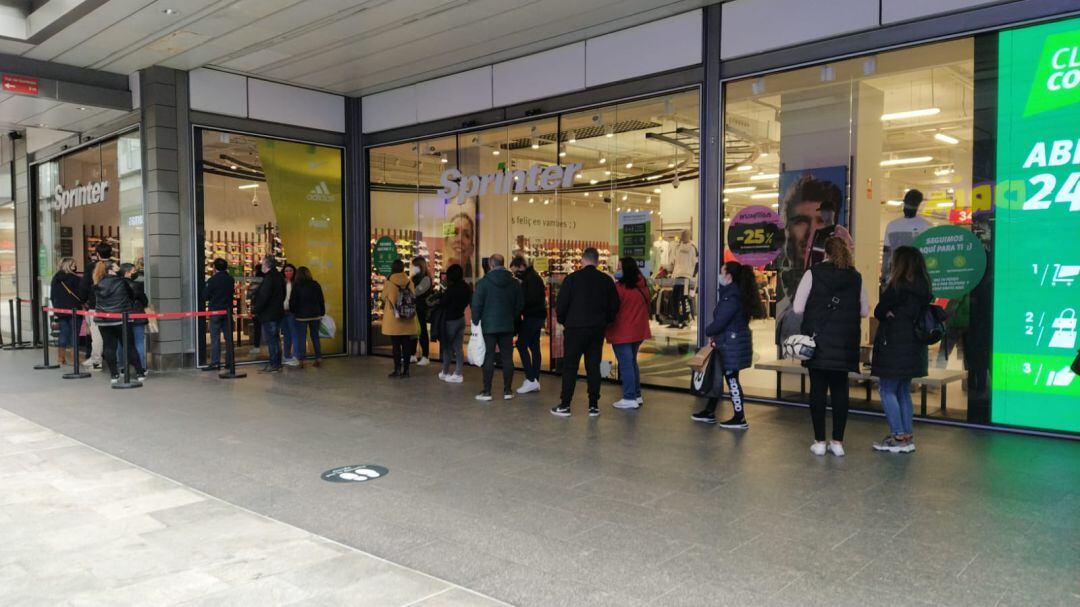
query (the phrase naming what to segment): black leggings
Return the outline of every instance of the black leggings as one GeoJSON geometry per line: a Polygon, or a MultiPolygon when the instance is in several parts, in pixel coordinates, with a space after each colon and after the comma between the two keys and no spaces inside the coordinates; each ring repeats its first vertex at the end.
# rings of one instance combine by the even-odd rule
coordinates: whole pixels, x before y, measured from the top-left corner
{"type": "MultiPolygon", "coordinates": [[[[429,345],[430,343],[428,325],[428,312],[427,308],[418,306],[416,310],[417,319],[419,324],[419,343],[422,357],[427,358],[429,355],[429,345]]],[[[415,352],[415,345],[410,352],[410,355],[415,352]]]]}
{"type": "MultiPolygon", "coordinates": [[[[743,401],[741,384],[739,378],[738,371],[724,372],[724,379],[727,385],[729,392],[729,396],[732,402],[734,411],[734,416],[740,419],[744,419],[743,401]]],[[[706,411],[710,414],[714,414],[720,399],[719,397],[710,397],[707,402],[706,411]]]]}
{"type": "MultiPolygon", "coordinates": [[[[118,346],[122,340],[122,326],[99,326],[103,340],[103,356],[110,371],[111,375],[115,376],[119,374],[117,359],[117,352],[118,346]]],[[[141,366],[140,356],[130,354],[136,353],[134,332],[129,325],[127,344],[125,346],[125,368],[129,362],[135,368],[137,374],[141,374],[145,371],[141,366]]]]}
{"type": "Polygon", "coordinates": [[[843,370],[824,370],[810,368],[809,372],[810,384],[810,407],[814,433],[816,441],[824,441],[826,436],[826,418],[827,392],[831,399],[831,405],[833,413],[833,424],[832,441],[843,441],[849,406],[848,372],[843,370]]]}
{"type": "Polygon", "coordinates": [[[415,351],[414,335],[395,335],[391,336],[393,360],[394,360],[394,371],[405,373],[409,372],[409,359],[415,351]]]}

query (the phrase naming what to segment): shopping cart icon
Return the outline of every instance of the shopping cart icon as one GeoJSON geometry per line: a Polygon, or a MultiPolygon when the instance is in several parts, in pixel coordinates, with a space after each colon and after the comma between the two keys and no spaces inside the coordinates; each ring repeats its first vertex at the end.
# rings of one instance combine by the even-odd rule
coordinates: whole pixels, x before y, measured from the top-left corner
{"type": "Polygon", "coordinates": [[[1060,283],[1070,287],[1080,275],[1080,265],[1067,265],[1055,264],[1055,271],[1052,280],[1052,285],[1055,286],[1060,283]]]}

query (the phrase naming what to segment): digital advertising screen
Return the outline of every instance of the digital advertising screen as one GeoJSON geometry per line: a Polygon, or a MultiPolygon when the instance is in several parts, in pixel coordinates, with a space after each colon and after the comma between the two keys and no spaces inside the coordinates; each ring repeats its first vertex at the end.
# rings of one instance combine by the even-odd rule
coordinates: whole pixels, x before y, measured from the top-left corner
{"type": "Polygon", "coordinates": [[[1069,368],[1080,347],[1077,324],[1080,317],[1080,18],[1003,32],[999,38],[999,63],[996,222],[994,254],[994,343],[992,421],[997,423],[1041,429],[1080,432],[1080,380],[1069,368]]]}

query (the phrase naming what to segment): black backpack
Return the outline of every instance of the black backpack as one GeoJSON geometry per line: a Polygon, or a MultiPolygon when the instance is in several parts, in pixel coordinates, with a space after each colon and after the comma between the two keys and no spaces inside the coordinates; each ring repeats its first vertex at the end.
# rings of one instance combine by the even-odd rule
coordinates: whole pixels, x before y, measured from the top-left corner
{"type": "Polygon", "coordinates": [[[927,304],[922,311],[914,321],[914,331],[915,339],[920,343],[927,345],[934,345],[942,340],[947,330],[946,323],[947,314],[944,309],[939,306],[932,304],[927,304]]]}
{"type": "Polygon", "coordinates": [[[416,300],[414,292],[408,288],[401,288],[394,308],[396,317],[400,319],[410,319],[416,316],[416,300]]]}

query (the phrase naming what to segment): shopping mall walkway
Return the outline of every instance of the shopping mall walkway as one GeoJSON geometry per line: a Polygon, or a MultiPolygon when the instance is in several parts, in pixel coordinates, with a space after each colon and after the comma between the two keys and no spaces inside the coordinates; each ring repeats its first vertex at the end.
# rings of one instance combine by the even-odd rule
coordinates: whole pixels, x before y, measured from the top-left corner
{"type": "MultiPolygon", "coordinates": [[[[106,378],[63,382],[55,372],[30,371],[32,354],[0,352],[0,380],[7,390],[0,407],[44,427],[32,430],[20,417],[0,417],[0,532],[0,592],[102,592],[120,579],[145,590],[163,570],[209,592],[252,592],[274,605],[318,587],[339,597],[366,583],[401,588],[415,598],[446,590],[422,605],[475,605],[479,597],[345,549],[323,537],[516,605],[864,605],[883,601],[951,605],[1077,605],[1080,599],[1080,443],[918,424],[918,452],[910,456],[875,454],[868,445],[885,431],[882,419],[857,416],[850,421],[847,458],[817,458],[808,453],[809,425],[805,409],[750,406],[751,430],[741,434],[690,424],[691,397],[647,390],[645,410],[619,413],[605,404],[616,399],[615,386],[606,386],[602,417],[551,417],[555,380],[545,376],[543,394],[484,404],[474,401],[478,372],[470,368],[466,384],[452,387],[435,379],[435,367],[418,368],[410,381],[389,381],[387,359],[334,360],[319,368],[227,382],[197,371],[152,376],[140,391],[109,390],[106,378]],[[385,465],[390,474],[364,483],[330,483],[319,477],[330,468],[355,464],[385,465]],[[248,554],[247,541],[257,544],[267,565],[229,564],[227,559],[248,554]],[[224,536],[220,521],[237,520],[238,533],[224,536]],[[56,567],[70,561],[73,574],[60,583],[56,567]],[[47,533],[53,523],[70,527],[69,533],[47,533]],[[143,482],[154,495],[142,497],[134,492],[143,482]],[[160,555],[162,543],[180,553],[160,555]]],[[[201,604],[213,596],[163,594],[201,604]]]]}

